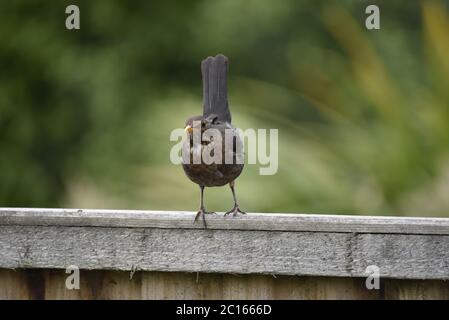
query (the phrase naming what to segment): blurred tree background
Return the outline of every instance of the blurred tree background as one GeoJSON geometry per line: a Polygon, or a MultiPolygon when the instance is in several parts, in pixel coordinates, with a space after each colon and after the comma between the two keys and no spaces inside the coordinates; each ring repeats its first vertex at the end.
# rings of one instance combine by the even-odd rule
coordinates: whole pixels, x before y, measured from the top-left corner
{"type": "MultiPolygon", "coordinates": [[[[171,164],[169,135],[172,129],[183,127],[186,117],[202,112],[200,62],[205,56],[223,53],[230,58],[230,102],[235,125],[241,128],[279,128],[279,172],[273,176],[258,176],[258,165],[248,165],[237,182],[237,191],[242,208],[247,211],[449,216],[449,19],[447,1],[375,1],[381,11],[381,30],[368,31],[365,27],[365,7],[373,2],[354,0],[337,1],[263,0],[130,1],[82,0],[72,1],[17,0],[1,2],[0,10],[0,206],[41,207],[66,207],[197,210],[200,190],[185,177],[181,167],[171,164]],[[65,7],[70,4],[78,4],[81,14],[81,30],[70,31],[65,28],[65,7]]],[[[206,189],[206,205],[210,210],[225,211],[233,205],[229,188],[206,189]]]]}

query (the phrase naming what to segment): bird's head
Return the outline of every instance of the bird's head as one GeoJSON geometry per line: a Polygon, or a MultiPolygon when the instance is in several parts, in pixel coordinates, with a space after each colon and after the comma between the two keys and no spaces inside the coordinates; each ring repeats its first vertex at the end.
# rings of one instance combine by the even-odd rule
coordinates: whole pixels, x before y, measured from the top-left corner
{"type": "Polygon", "coordinates": [[[187,119],[186,121],[184,130],[189,134],[193,132],[194,127],[201,126],[202,126],[203,120],[203,116],[197,115],[199,116],[193,116],[187,119]]]}
{"type": "Polygon", "coordinates": [[[215,125],[220,123],[218,119],[218,115],[212,114],[206,117],[202,116],[193,116],[187,119],[184,130],[190,134],[196,128],[203,130],[204,130],[211,127],[211,125],[215,125]]]}

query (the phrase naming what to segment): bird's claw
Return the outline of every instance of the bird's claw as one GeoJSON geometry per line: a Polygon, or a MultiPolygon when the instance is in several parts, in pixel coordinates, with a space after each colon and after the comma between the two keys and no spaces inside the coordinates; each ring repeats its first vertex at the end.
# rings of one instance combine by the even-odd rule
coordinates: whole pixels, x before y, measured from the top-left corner
{"type": "Polygon", "coordinates": [[[247,213],[241,210],[240,209],[238,205],[235,205],[233,209],[229,211],[228,211],[223,215],[226,216],[232,212],[234,217],[238,215],[239,213],[241,214],[245,214],[247,213]]]}
{"type": "Polygon", "coordinates": [[[195,217],[194,222],[195,224],[196,222],[201,215],[203,221],[204,227],[204,228],[208,228],[207,227],[205,216],[207,214],[216,214],[216,212],[209,211],[205,211],[205,209],[204,208],[200,208],[195,217]]]}
{"type": "Polygon", "coordinates": [[[216,212],[205,211],[199,210],[201,211],[198,211],[194,221],[196,222],[200,216],[208,214],[216,214],[216,212]]]}

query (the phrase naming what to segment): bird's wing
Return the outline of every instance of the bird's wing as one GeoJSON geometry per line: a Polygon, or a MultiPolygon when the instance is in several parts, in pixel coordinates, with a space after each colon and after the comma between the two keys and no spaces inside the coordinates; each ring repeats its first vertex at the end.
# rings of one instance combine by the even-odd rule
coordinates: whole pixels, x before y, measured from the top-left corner
{"type": "Polygon", "coordinates": [[[205,118],[210,115],[213,114],[217,115],[219,121],[231,123],[231,116],[228,103],[227,90],[228,58],[220,54],[214,57],[209,57],[203,60],[201,65],[203,85],[203,115],[205,118]]]}

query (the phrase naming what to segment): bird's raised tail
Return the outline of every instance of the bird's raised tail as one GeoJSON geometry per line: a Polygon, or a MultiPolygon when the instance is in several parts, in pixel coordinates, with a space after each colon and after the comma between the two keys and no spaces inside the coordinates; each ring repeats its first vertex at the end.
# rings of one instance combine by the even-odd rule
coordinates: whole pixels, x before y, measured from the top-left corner
{"type": "Polygon", "coordinates": [[[214,57],[208,57],[202,61],[201,67],[203,83],[203,116],[206,117],[212,114],[217,115],[219,121],[231,123],[231,116],[228,103],[227,92],[228,59],[224,55],[220,54],[214,57]]]}

